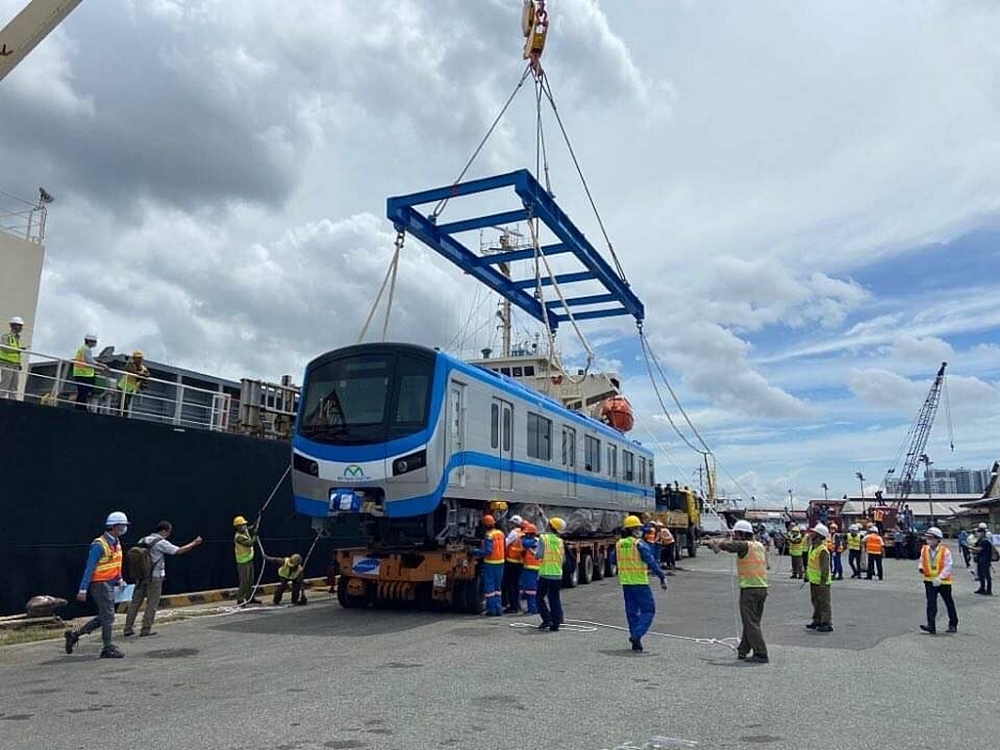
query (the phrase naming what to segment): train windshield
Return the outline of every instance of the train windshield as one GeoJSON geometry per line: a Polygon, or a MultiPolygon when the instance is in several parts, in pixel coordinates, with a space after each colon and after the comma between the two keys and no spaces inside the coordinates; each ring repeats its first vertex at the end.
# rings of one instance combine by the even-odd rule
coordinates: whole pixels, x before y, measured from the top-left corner
{"type": "Polygon", "coordinates": [[[434,370],[433,359],[406,353],[380,353],[351,355],[326,361],[313,368],[307,375],[307,388],[298,432],[304,437],[322,443],[352,445],[377,443],[404,437],[423,429],[426,424],[434,370]]]}

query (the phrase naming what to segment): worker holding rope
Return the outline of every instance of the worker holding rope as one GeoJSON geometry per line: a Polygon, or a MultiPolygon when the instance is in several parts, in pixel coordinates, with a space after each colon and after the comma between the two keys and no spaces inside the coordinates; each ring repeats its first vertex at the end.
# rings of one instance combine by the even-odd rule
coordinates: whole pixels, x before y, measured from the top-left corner
{"type": "Polygon", "coordinates": [[[256,524],[249,524],[243,516],[235,516],[233,524],[235,530],[234,543],[235,557],[239,578],[239,585],[237,595],[237,605],[253,603],[257,604],[261,602],[254,597],[254,559],[255,547],[257,543],[256,524]]]}
{"type": "Polygon", "coordinates": [[[621,538],[617,543],[614,553],[617,563],[619,580],[622,586],[626,618],[628,622],[631,647],[634,652],[644,651],[641,639],[649,630],[655,616],[655,601],[649,585],[649,571],[659,578],[661,589],[666,591],[666,578],[649,544],[640,538],[643,532],[643,524],[637,516],[629,515],[623,520],[621,538]]]}
{"type": "Polygon", "coordinates": [[[766,551],[763,544],[755,539],[752,525],[747,520],[738,520],[734,527],[734,541],[715,539],[706,542],[715,554],[724,551],[737,554],[737,570],[740,592],[740,613],[742,624],[742,635],[737,651],[737,658],[766,664],[769,660],[767,647],[762,632],[761,623],[768,591],[766,551]]]}

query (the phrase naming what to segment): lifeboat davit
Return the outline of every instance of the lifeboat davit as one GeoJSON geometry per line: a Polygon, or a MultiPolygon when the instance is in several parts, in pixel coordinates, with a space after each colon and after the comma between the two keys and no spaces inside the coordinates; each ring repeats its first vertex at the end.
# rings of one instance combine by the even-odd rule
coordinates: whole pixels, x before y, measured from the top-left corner
{"type": "Polygon", "coordinates": [[[632,407],[629,401],[623,396],[614,396],[605,400],[601,407],[601,419],[613,427],[623,433],[630,431],[634,425],[634,415],[632,407]]]}

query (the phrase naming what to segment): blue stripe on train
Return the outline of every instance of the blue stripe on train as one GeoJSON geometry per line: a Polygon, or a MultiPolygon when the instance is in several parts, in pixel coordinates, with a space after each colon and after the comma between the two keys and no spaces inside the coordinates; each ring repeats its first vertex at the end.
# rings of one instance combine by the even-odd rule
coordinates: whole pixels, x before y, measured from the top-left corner
{"type": "MultiPolygon", "coordinates": [[[[608,479],[592,476],[587,473],[571,473],[563,470],[521,461],[502,461],[497,455],[470,451],[452,455],[439,484],[432,493],[412,498],[387,502],[385,508],[386,516],[402,518],[432,513],[440,503],[445,491],[451,471],[462,465],[502,470],[502,463],[511,465],[514,476],[529,476],[555,480],[565,484],[575,476],[577,484],[627,494],[637,498],[650,498],[654,495],[651,488],[631,486],[614,482],[608,479]]],[[[305,515],[324,518],[329,516],[328,502],[295,495],[295,511],[305,515]]]]}

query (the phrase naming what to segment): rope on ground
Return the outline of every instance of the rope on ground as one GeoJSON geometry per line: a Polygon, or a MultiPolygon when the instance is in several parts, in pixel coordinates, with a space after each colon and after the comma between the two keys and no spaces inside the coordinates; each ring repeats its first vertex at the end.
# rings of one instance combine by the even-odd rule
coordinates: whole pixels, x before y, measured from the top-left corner
{"type": "MultiPolygon", "coordinates": [[[[653,636],[692,642],[698,645],[717,646],[723,646],[736,652],[738,645],[738,639],[731,637],[719,638],[686,636],[652,631],[648,631],[645,636],[653,636]]],[[[628,627],[583,620],[568,619],[564,622],[576,625],[582,625],[628,632],[628,627]]]]}

